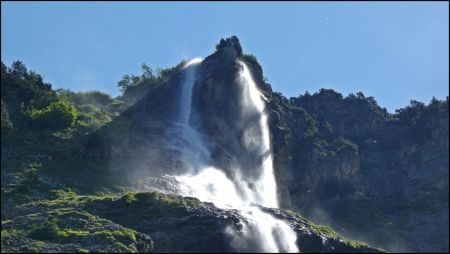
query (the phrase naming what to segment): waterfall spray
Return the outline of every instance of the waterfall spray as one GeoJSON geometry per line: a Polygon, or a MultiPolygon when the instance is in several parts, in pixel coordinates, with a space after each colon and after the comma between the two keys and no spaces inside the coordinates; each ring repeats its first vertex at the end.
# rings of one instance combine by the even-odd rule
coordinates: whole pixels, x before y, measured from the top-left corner
{"type": "MultiPolygon", "coordinates": [[[[275,208],[279,206],[276,193],[276,183],[274,175],[267,116],[264,111],[265,104],[247,66],[243,62],[238,62],[241,68],[237,80],[242,90],[242,114],[244,115],[250,112],[258,117],[258,121],[250,124],[244,129],[243,142],[248,151],[256,152],[261,159],[257,169],[259,173],[257,177],[252,179],[242,177],[238,168],[231,169],[235,174],[235,179],[229,179],[223,170],[207,165],[207,161],[201,161],[194,164],[199,168],[183,175],[176,176],[181,194],[195,197],[204,202],[212,202],[218,207],[224,209],[237,209],[248,222],[243,228],[244,238],[233,243],[236,250],[244,252],[299,252],[296,243],[297,238],[295,232],[284,222],[261,210],[258,205],[275,208]]],[[[187,64],[185,68],[184,81],[182,91],[180,123],[192,129],[189,124],[192,92],[196,77],[196,71],[202,60],[198,59],[194,59],[187,64]]],[[[203,150],[207,150],[201,141],[199,134],[188,138],[193,142],[199,144],[203,150]]],[[[237,238],[243,238],[232,232],[226,232],[237,238]]]]}

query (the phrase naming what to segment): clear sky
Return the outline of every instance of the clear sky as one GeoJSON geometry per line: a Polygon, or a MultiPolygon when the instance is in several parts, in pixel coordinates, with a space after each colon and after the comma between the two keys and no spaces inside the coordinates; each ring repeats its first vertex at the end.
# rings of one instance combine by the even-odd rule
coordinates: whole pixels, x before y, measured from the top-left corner
{"type": "Polygon", "coordinates": [[[391,111],[408,104],[411,98],[428,103],[433,95],[442,100],[448,95],[449,71],[449,2],[224,2],[53,2],[1,2],[1,60],[9,66],[14,60],[22,60],[28,68],[43,74],[44,78],[56,88],[68,88],[75,91],[86,90],[99,90],[118,96],[117,83],[124,74],[141,74],[140,64],[145,63],[153,68],[173,66],[183,60],[212,53],[220,38],[234,35],[238,36],[245,52],[256,55],[274,90],[281,92],[288,97],[295,96],[306,91],[315,92],[321,88],[332,88],[344,94],[361,91],[367,96],[374,96],[380,105],[391,111]]]}

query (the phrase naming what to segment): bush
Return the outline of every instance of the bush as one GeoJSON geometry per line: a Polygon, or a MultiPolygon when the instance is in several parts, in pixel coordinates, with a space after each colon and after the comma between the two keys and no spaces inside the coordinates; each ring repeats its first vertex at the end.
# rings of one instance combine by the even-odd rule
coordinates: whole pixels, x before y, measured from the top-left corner
{"type": "Polygon", "coordinates": [[[252,54],[243,54],[240,58],[245,62],[254,65],[252,64],[258,63],[256,56],[252,54]]]}
{"type": "Polygon", "coordinates": [[[339,136],[336,141],[337,151],[338,152],[342,151],[347,149],[351,151],[356,152],[358,151],[358,146],[355,144],[350,140],[342,136],[339,136]]]}
{"type": "Polygon", "coordinates": [[[125,105],[123,101],[117,99],[113,99],[113,101],[108,105],[107,109],[112,112],[120,112],[124,110],[125,109],[125,105]]]}
{"type": "Polygon", "coordinates": [[[98,107],[91,104],[87,104],[79,106],[79,115],[78,120],[85,123],[87,127],[88,126],[93,127],[95,128],[101,126],[106,123],[111,121],[111,117],[109,116],[107,112],[98,107]]]}
{"type": "Polygon", "coordinates": [[[92,104],[98,107],[105,108],[109,104],[113,102],[113,100],[110,95],[107,94],[100,91],[90,91],[86,92],[79,92],[75,94],[73,99],[75,104],[81,105],[84,104],[92,104]]]}
{"type": "Polygon", "coordinates": [[[47,221],[43,223],[33,226],[28,234],[28,238],[29,237],[36,240],[46,241],[50,241],[55,239],[58,235],[60,230],[58,226],[55,222],[56,221],[47,221]]]}
{"type": "Polygon", "coordinates": [[[47,107],[42,109],[31,109],[30,115],[33,120],[36,127],[55,130],[60,130],[65,129],[73,125],[77,119],[79,114],[75,106],[64,100],[53,102],[47,107]]]}

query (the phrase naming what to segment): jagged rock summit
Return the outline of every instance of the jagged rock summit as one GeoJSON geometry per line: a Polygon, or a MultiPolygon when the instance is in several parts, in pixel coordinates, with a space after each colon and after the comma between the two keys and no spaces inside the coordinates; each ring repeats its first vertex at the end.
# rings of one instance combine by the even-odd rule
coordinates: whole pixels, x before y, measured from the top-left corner
{"type": "Polygon", "coordinates": [[[215,53],[217,54],[226,56],[231,59],[234,59],[241,56],[243,52],[240,42],[237,36],[231,36],[231,37],[223,39],[221,39],[219,43],[216,47],[217,52],[215,53]]]}

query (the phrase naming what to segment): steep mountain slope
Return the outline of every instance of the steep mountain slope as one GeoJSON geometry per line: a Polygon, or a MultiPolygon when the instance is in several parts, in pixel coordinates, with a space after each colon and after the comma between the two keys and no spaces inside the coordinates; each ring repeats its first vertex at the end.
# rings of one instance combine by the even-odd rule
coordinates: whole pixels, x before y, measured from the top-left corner
{"type": "Polygon", "coordinates": [[[284,162],[290,169],[283,185],[287,187],[290,198],[286,205],[291,206],[317,221],[335,226],[342,233],[393,251],[448,251],[448,100],[442,102],[434,100],[427,106],[416,102],[394,115],[387,114],[371,97],[365,97],[361,94],[353,95],[343,98],[341,94],[324,89],[313,95],[306,94],[297,98],[292,98],[282,106],[276,105],[275,115],[280,118],[274,125],[274,133],[279,133],[281,141],[275,141],[274,144],[287,144],[279,149],[286,151],[284,162]]]}
{"type": "MultiPolygon", "coordinates": [[[[372,97],[366,97],[361,93],[344,97],[335,91],[323,89],[314,95],[306,94],[289,100],[276,92],[264,81],[262,69],[254,57],[244,54],[237,38],[233,37],[220,42],[217,52],[203,60],[201,77],[195,86],[193,103],[194,115],[191,121],[207,135],[207,140],[211,144],[215,162],[220,166],[229,164],[233,159],[229,151],[239,150],[240,144],[233,141],[240,123],[235,120],[238,90],[234,84],[238,68],[237,59],[247,63],[258,87],[268,102],[274,164],[278,185],[278,195],[283,207],[296,210],[319,222],[335,226],[341,233],[393,251],[448,251],[448,164],[448,101],[433,100],[428,106],[416,102],[392,115],[380,107],[372,97]]],[[[138,104],[126,113],[133,119],[146,114],[146,118],[154,122],[171,119],[176,113],[176,107],[172,102],[180,95],[175,77],[167,86],[160,88],[171,93],[153,90],[138,104]],[[161,101],[161,93],[174,100],[161,101]]],[[[176,148],[164,153],[164,158],[180,155],[176,148]]],[[[151,164],[161,160],[149,160],[151,164]]]]}
{"type": "MultiPolygon", "coordinates": [[[[428,106],[416,102],[392,115],[379,107],[373,98],[360,94],[344,97],[331,89],[288,99],[276,92],[264,81],[262,68],[253,56],[243,54],[238,38],[223,39],[217,46],[217,51],[203,60],[194,86],[190,124],[203,134],[214,165],[225,170],[230,179],[237,177],[228,169],[230,165],[239,165],[244,175],[253,176],[250,166],[258,161],[238,156],[243,153],[241,139],[247,122],[239,121],[239,95],[242,90],[235,78],[241,67],[238,60],[246,64],[266,104],[280,209],[260,208],[284,221],[296,232],[298,249],[303,252],[375,252],[380,250],[342,237],[326,226],[318,226],[288,209],[302,214],[313,221],[333,226],[339,233],[391,251],[448,251],[448,101],[432,101],[428,106]]],[[[4,103],[14,103],[3,97],[4,80],[4,69],[2,64],[2,251],[110,251],[169,252],[199,251],[203,252],[238,251],[229,243],[235,241],[226,231],[240,232],[247,221],[234,210],[225,210],[192,198],[178,196],[177,183],[170,175],[186,172],[186,161],[196,155],[197,147],[190,142],[184,127],[176,123],[181,101],[183,73],[180,64],[164,78],[139,87],[139,98],[126,99],[134,103],[119,115],[108,113],[112,119],[94,130],[66,135],[18,129],[9,134],[3,129],[8,113],[14,124],[16,113],[8,110],[4,113],[4,103]]]]}

